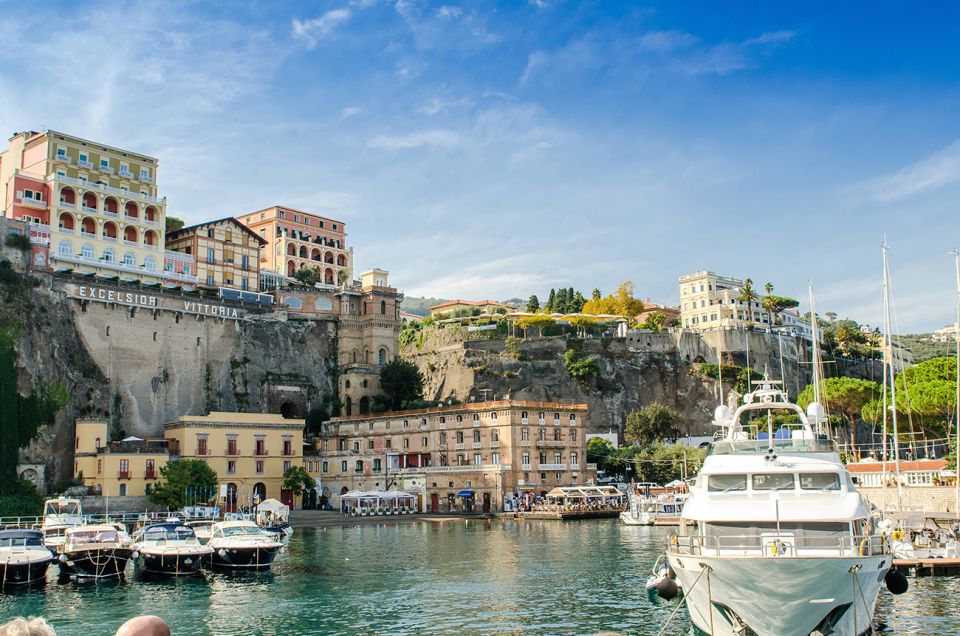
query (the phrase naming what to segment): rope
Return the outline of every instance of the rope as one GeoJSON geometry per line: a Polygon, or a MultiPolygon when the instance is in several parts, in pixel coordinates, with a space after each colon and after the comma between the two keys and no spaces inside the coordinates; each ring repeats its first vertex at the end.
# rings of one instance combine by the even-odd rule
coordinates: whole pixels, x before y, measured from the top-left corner
{"type": "MultiPolygon", "coordinates": [[[[678,603],[677,607],[673,611],[666,622],[657,634],[657,636],[663,636],[666,632],[667,628],[679,610],[683,605],[683,603],[678,603]]],[[[690,594],[695,587],[703,575],[708,570],[703,569],[689,589],[685,592],[685,596],[690,594]]]]}
{"type": "Polygon", "coordinates": [[[707,574],[708,607],[710,630],[711,634],[715,634],[713,619],[712,588],[711,587],[710,577],[711,567],[703,564],[701,566],[707,574]]]}
{"type": "MultiPolygon", "coordinates": [[[[859,585],[859,581],[856,575],[855,571],[853,575],[856,586],[859,593],[860,598],[863,605],[868,618],[870,630],[871,635],[875,636],[876,632],[873,625],[873,621],[870,619],[870,615],[869,608],[866,603],[862,588],[863,587],[859,585]]],[[[856,603],[856,598],[854,601],[854,606],[856,603]]]]}

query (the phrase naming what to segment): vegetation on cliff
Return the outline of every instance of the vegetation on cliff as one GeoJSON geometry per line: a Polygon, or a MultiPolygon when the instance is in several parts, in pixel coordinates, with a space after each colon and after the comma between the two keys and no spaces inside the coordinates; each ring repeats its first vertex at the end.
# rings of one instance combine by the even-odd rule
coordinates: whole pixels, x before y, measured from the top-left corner
{"type": "Polygon", "coordinates": [[[659,403],[653,403],[628,413],[624,430],[624,436],[627,442],[633,443],[643,446],[648,446],[666,439],[674,440],[680,435],[679,424],[680,420],[679,415],[674,409],[659,403]]]}
{"type": "Polygon", "coordinates": [[[374,398],[376,410],[384,411],[389,410],[401,410],[407,403],[422,400],[423,384],[423,378],[417,366],[411,362],[398,357],[383,365],[380,371],[380,388],[383,394],[374,398]]]}

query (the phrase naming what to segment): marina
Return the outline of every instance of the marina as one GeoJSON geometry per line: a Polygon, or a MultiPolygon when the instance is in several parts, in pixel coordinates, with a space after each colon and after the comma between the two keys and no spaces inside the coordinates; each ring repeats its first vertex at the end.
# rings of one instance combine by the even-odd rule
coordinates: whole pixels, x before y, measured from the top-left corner
{"type": "MultiPolygon", "coordinates": [[[[349,525],[322,529],[298,528],[268,573],[214,573],[199,577],[145,577],[133,569],[125,582],[72,582],[58,585],[53,567],[44,587],[0,596],[0,620],[17,615],[44,615],[55,625],[59,636],[88,635],[91,620],[103,625],[108,634],[130,616],[148,612],[164,616],[177,636],[228,635],[242,633],[309,634],[353,633],[510,634],[593,634],[604,631],[641,636],[655,636],[677,605],[649,603],[642,582],[670,536],[670,528],[624,526],[614,519],[575,523],[505,519],[456,519],[446,523],[411,522],[349,525]]],[[[953,599],[960,590],[960,580],[949,578],[912,579],[910,593],[897,597],[881,589],[875,621],[890,634],[950,634],[960,632],[953,599]]],[[[681,636],[690,632],[685,609],[681,607],[666,635],[681,636]]]]}

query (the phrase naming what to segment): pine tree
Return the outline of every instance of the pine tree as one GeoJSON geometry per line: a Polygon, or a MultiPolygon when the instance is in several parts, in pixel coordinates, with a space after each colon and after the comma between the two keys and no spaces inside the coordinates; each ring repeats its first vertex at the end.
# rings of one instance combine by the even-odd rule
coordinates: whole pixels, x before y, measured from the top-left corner
{"type": "Polygon", "coordinates": [[[585,305],[586,301],[581,292],[577,291],[574,295],[573,305],[571,308],[571,313],[580,313],[585,305]]]}
{"type": "Polygon", "coordinates": [[[556,298],[556,294],[555,289],[551,288],[547,302],[543,310],[547,313],[554,313],[555,309],[556,298]]]}
{"type": "Polygon", "coordinates": [[[554,311],[558,313],[567,313],[567,290],[561,287],[557,292],[554,311]]]}
{"type": "Polygon", "coordinates": [[[602,297],[601,290],[600,292],[599,288],[594,288],[592,292],[592,300],[595,301],[599,301],[602,297]]]}
{"type": "Polygon", "coordinates": [[[528,300],[526,307],[526,311],[530,313],[536,313],[540,308],[539,298],[535,295],[531,295],[528,300]]]}

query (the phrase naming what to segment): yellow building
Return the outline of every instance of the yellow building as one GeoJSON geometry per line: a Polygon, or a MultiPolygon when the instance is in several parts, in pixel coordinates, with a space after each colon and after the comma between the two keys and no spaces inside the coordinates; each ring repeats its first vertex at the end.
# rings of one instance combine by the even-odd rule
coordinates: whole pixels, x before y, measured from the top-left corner
{"type": "MultiPolygon", "coordinates": [[[[53,131],[28,132],[14,134],[7,150],[0,154],[0,185],[25,176],[42,185],[47,198],[32,199],[36,209],[31,215],[36,231],[42,234],[49,247],[48,259],[52,268],[94,274],[102,277],[161,284],[190,284],[196,281],[192,275],[166,269],[164,246],[166,199],[158,196],[156,181],[158,160],[152,157],[53,131]]],[[[17,186],[12,190],[4,186],[2,197],[9,189],[15,196],[29,188],[34,195],[42,189],[17,186]]]]}
{"type": "Polygon", "coordinates": [[[104,496],[145,496],[147,484],[155,484],[159,476],[159,470],[167,464],[169,457],[167,440],[130,438],[117,442],[108,443],[108,422],[101,420],[77,420],[76,425],[74,479],[82,479],[82,485],[97,489],[104,496]]]}
{"type": "Polygon", "coordinates": [[[690,275],[680,276],[679,283],[681,301],[680,308],[681,326],[686,329],[701,330],[746,326],[751,321],[758,326],[765,327],[768,323],[768,316],[760,302],[760,296],[764,293],[762,288],[755,287],[756,300],[749,304],[739,300],[745,282],[739,279],[718,275],[711,271],[701,271],[690,275]]]}
{"type": "Polygon", "coordinates": [[[163,425],[171,453],[183,459],[203,460],[217,473],[222,498],[228,510],[252,505],[267,498],[278,498],[293,507],[292,495],[288,492],[281,492],[283,473],[292,466],[303,466],[303,419],[287,419],[278,414],[212,412],[205,416],[182,416],[177,420],[163,425]]]}

